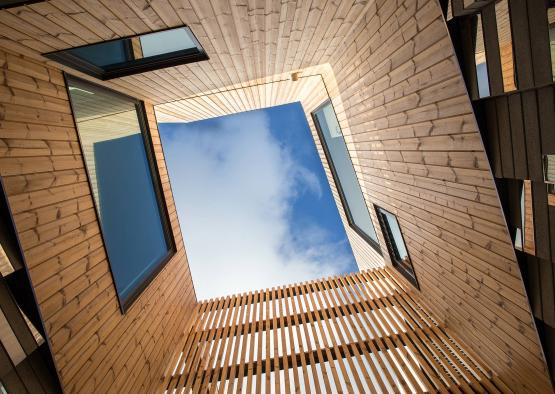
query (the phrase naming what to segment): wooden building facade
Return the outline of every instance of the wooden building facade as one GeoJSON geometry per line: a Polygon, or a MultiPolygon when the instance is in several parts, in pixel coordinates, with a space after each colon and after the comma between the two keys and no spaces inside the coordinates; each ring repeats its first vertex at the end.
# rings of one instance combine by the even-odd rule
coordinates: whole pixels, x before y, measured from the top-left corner
{"type": "Polygon", "coordinates": [[[533,61],[521,66],[521,53],[527,49],[514,27],[511,41],[498,39],[499,61],[490,60],[491,7],[503,4],[527,20],[528,40],[549,31],[532,23],[540,0],[467,1],[403,0],[224,1],[220,0],[45,0],[0,9],[0,170],[23,259],[47,349],[44,364],[51,363],[64,392],[159,392],[167,388],[208,387],[234,391],[240,384],[250,388],[321,385],[322,392],[344,379],[347,391],[365,388],[450,391],[551,392],[552,385],[544,353],[538,328],[550,339],[549,318],[553,312],[553,276],[550,259],[554,237],[551,207],[536,154],[550,154],[554,113],[552,81],[544,82],[546,48],[533,46],[533,61]],[[157,121],[189,121],[296,101],[301,101],[362,274],[202,302],[196,299],[157,128],[157,121]],[[122,312],[106,251],[84,149],[80,143],[65,73],[141,100],[148,133],[175,249],[171,258],[130,306],[122,312]],[[48,53],[186,25],[203,47],[208,59],[156,69],[103,81],[50,59],[48,53]],[[331,100],[381,246],[378,251],[351,228],[311,113],[327,100],[331,100]],[[528,181],[533,212],[526,223],[535,229],[527,240],[536,260],[524,267],[513,242],[514,217],[507,178],[528,181]],[[397,217],[419,285],[418,290],[393,268],[376,212],[379,206],[397,217]],[[312,301],[333,297],[310,311],[274,312],[249,320],[210,325],[232,303],[235,313],[254,313],[245,305],[286,305],[273,301],[303,296],[312,301]],[[248,347],[231,345],[232,339],[259,340],[265,331],[265,356],[246,358],[248,347]],[[486,57],[491,97],[479,97],[476,58],[486,57]],[[291,330],[303,328],[303,341],[322,341],[311,347],[293,347],[291,330]],[[353,338],[325,337],[324,331],[339,323],[353,338]],[[230,347],[219,355],[203,349],[225,343],[230,347]],[[390,324],[389,329],[371,335],[368,326],[390,324]],[[542,137],[524,145],[516,142],[529,137],[531,129],[542,137]],[[514,92],[509,94],[512,68],[519,75],[514,92]],[[226,355],[226,367],[208,366],[226,355]],[[474,31],[484,31],[481,45],[474,31]],[[473,21],[482,14],[480,30],[473,21]],[[528,163],[525,170],[516,163],[528,163]]]}

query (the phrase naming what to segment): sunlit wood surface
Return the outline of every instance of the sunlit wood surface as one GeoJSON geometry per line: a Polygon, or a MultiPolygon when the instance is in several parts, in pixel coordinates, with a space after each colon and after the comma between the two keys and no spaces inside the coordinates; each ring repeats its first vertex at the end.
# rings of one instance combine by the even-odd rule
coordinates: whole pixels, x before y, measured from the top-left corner
{"type": "Polygon", "coordinates": [[[213,299],[198,304],[182,348],[168,369],[163,387],[168,393],[233,392],[317,392],[461,392],[510,392],[509,388],[496,377],[487,366],[470,355],[452,335],[450,331],[436,321],[431,314],[400,287],[388,270],[381,269],[213,299]]]}

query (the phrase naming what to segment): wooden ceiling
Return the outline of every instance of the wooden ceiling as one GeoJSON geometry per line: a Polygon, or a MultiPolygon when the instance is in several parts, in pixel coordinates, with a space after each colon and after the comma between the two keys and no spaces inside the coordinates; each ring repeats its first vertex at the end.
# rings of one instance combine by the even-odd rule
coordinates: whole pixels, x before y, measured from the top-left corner
{"type": "MultiPolygon", "coordinates": [[[[250,84],[262,78],[328,62],[331,57],[338,56],[346,47],[342,39],[350,34],[356,24],[375,3],[371,1],[297,1],[271,2],[256,0],[211,1],[201,0],[124,0],[120,1],[100,0],[53,0],[0,11],[0,45],[32,57],[44,60],[43,53],[186,24],[190,27],[210,57],[208,61],[169,68],[117,79],[105,84],[132,95],[158,104],[204,93],[250,84]]],[[[80,74],[70,70],[72,74],[80,74]]]]}

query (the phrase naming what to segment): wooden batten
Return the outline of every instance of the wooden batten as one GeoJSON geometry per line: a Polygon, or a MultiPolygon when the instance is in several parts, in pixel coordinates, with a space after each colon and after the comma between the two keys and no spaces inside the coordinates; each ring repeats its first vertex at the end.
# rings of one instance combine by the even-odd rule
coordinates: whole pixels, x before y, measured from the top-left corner
{"type": "Polygon", "coordinates": [[[434,392],[461,391],[511,392],[509,388],[483,363],[465,351],[449,329],[435,321],[429,311],[402,288],[389,270],[380,269],[242,294],[201,302],[184,344],[173,361],[164,381],[164,389],[168,391],[203,392],[241,392],[243,387],[249,392],[271,390],[290,392],[332,392],[340,390],[366,392],[374,391],[378,387],[383,391],[434,392]]]}

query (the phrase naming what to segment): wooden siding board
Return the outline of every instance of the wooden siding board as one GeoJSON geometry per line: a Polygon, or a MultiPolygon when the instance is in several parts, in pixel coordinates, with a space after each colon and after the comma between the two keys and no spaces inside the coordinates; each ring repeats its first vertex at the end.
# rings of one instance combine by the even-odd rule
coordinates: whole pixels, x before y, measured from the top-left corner
{"type": "Polygon", "coordinates": [[[508,97],[509,113],[509,120],[512,139],[511,138],[512,143],[514,166],[514,177],[517,179],[528,179],[528,170],[526,151],[526,139],[525,130],[523,126],[522,105],[520,96],[515,94],[508,97]]]}
{"type": "Polygon", "coordinates": [[[502,159],[499,141],[499,130],[497,118],[497,106],[495,100],[486,100],[484,105],[485,107],[484,111],[486,120],[485,123],[485,130],[487,131],[486,140],[488,144],[490,159],[492,163],[492,169],[495,177],[501,178],[503,174],[502,159]]]}
{"type": "Polygon", "coordinates": [[[538,99],[538,110],[541,115],[540,118],[541,139],[542,149],[541,147],[542,154],[555,154],[555,108],[554,89],[551,85],[540,89],[537,91],[538,99]]]}
{"type": "Polygon", "coordinates": [[[529,176],[530,180],[538,182],[543,182],[543,167],[541,147],[541,141],[538,116],[538,107],[536,95],[534,91],[521,92],[523,111],[524,126],[527,136],[526,144],[528,164],[529,176]]]}
{"type": "Polygon", "coordinates": [[[534,82],[532,58],[527,7],[527,0],[508,0],[511,25],[511,36],[513,41],[513,45],[515,60],[515,66],[517,86],[518,89],[527,89],[534,86],[534,82]]]}
{"type": "Polygon", "coordinates": [[[496,113],[497,115],[497,121],[499,136],[500,151],[502,159],[502,176],[508,178],[514,178],[513,144],[511,136],[511,127],[509,115],[508,101],[506,97],[500,97],[495,101],[497,109],[496,113]]]}
{"type": "Polygon", "coordinates": [[[542,86],[553,82],[553,76],[552,72],[549,33],[549,25],[547,15],[547,11],[548,3],[541,0],[527,0],[527,12],[529,20],[530,48],[533,64],[534,86],[542,86]]]}

